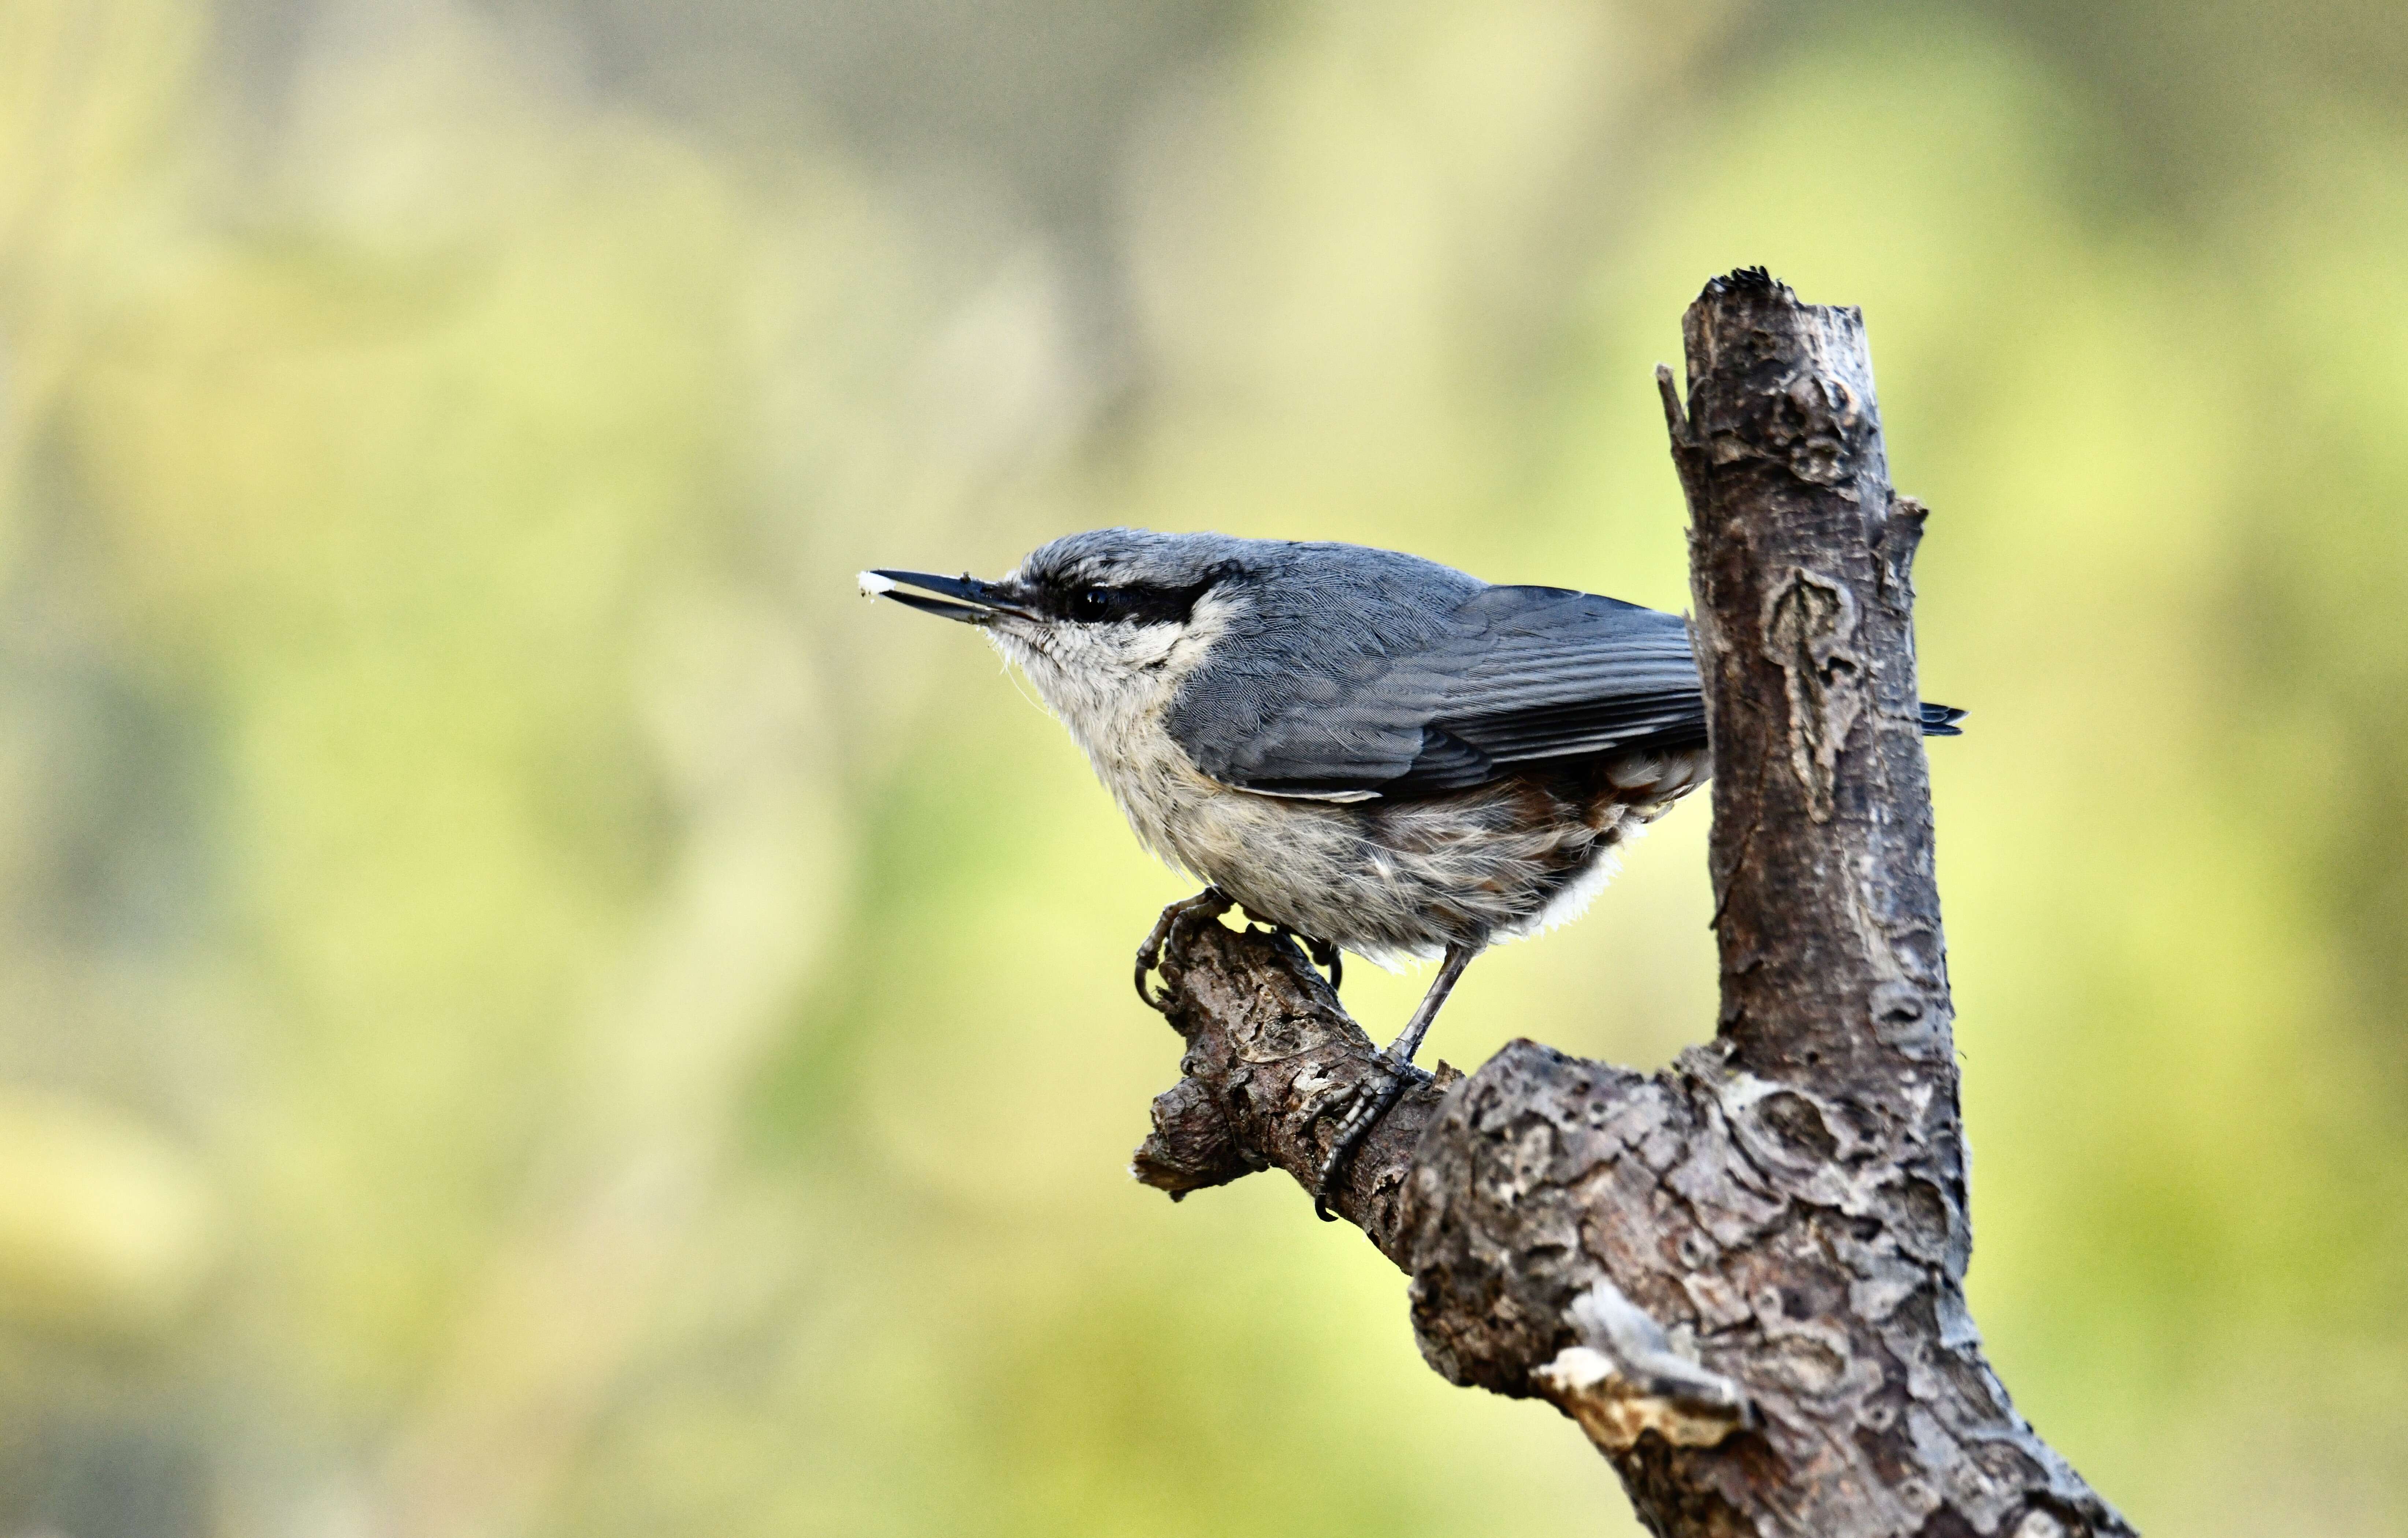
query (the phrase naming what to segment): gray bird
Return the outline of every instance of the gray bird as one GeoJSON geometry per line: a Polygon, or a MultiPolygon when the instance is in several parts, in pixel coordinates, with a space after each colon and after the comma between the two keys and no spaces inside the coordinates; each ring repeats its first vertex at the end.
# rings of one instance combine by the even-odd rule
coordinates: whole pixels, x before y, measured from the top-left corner
{"type": "MultiPolygon", "coordinates": [[[[1579,914],[1616,870],[1616,846],[1708,778],[1707,733],[1699,680],[1683,618],[1610,598],[1550,586],[1497,586],[1418,556],[1354,545],[1111,528],[1067,536],[1039,548],[998,582],[889,569],[861,573],[862,591],[979,626],[1070,731],[1147,848],[1211,885],[1190,904],[1229,901],[1302,939],[1333,973],[1344,950],[1384,962],[1438,956],[1441,965],[1421,1003],[1386,1054],[1383,1088],[1354,1102],[1320,1172],[1315,1204],[1321,1212],[1354,1145],[1414,1077],[1413,1054],[1465,967],[1487,944],[1553,927],[1579,914]]],[[[1926,734],[1955,735],[1962,711],[1924,704],[1926,734]]],[[[1174,909],[1139,955],[1139,990],[1154,957],[1174,909]]]]}

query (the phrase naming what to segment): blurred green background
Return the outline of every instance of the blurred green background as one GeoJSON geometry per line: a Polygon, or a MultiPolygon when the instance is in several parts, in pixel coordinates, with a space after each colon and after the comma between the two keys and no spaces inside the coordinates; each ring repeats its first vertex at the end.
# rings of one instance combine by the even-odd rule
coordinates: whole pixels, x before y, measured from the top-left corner
{"type": "MultiPolygon", "coordinates": [[[[1935,508],[1920,571],[1925,689],[1975,714],[1933,757],[1980,1236],[1970,1286],[1996,1363],[2036,1425],[2144,1528],[2190,1534],[2408,1532],[2408,13],[2380,0],[1955,4],[1061,4],[1056,0],[6,0],[0,44],[0,1535],[1584,1534],[1634,1531],[1612,1473],[1552,1411],[1448,1388],[1415,1356],[1398,1275],[1270,1178],[1170,1205],[1123,1172],[1177,1042],[1129,994],[1127,956],[1178,881],[1140,854],[1069,743],[966,632],[852,596],[863,565],[997,572],[1046,537],[1111,522],[1395,544],[1478,571],[1685,607],[1682,514],[1650,376],[1703,278],[1745,262],[1868,313],[1899,484],[1935,508]]],[[[1583,924],[1475,968],[1432,1044],[1468,1066],[1516,1033],[1649,1067],[1712,1029],[1702,802],[1670,817],[1583,924]]],[[[1419,985],[1357,966],[1347,997],[1377,1033],[1419,985]]]]}

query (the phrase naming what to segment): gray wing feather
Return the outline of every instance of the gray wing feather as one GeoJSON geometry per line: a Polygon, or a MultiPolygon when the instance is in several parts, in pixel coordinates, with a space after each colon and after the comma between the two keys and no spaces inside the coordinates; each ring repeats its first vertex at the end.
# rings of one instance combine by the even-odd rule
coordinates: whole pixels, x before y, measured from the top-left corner
{"type": "Polygon", "coordinates": [[[1352,793],[1406,795],[1475,786],[1518,766],[1625,746],[1704,740],[1702,704],[1685,627],[1677,616],[1555,587],[1488,587],[1447,569],[1414,561],[1405,582],[1366,585],[1316,572],[1295,585],[1315,596],[1310,611],[1265,606],[1235,625],[1174,700],[1166,724],[1201,770],[1225,783],[1269,793],[1325,797],[1352,793]]]}

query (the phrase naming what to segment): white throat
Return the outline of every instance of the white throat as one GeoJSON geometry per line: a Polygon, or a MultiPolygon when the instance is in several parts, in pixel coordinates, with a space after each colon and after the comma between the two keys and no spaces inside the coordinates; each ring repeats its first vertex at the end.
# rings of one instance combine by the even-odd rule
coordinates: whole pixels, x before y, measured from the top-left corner
{"type": "Polygon", "coordinates": [[[1212,642],[1226,630],[1234,606],[1209,595],[1199,600],[1185,625],[1082,626],[1057,623],[1033,638],[996,626],[986,631],[991,642],[1028,678],[1042,701],[1070,733],[1142,841],[1161,857],[1185,868],[1190,860],[1174,845],[1169,832],[1181,806],[1226,790],[1202,774],[1170,736],[1164,718],[1182,683],[1203,661],[1212,642]]]}

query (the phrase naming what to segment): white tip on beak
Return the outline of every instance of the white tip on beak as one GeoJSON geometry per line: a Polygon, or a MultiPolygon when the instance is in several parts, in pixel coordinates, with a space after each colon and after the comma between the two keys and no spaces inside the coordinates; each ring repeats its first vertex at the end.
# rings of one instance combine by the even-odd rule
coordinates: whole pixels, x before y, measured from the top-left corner
{"type": "Polygon", "coordinates": [[[857,584],[859,593],[864,597],[872,598],[895,590],[898,584],[892,580],[867,569],[857,573],[857,584]]]}

